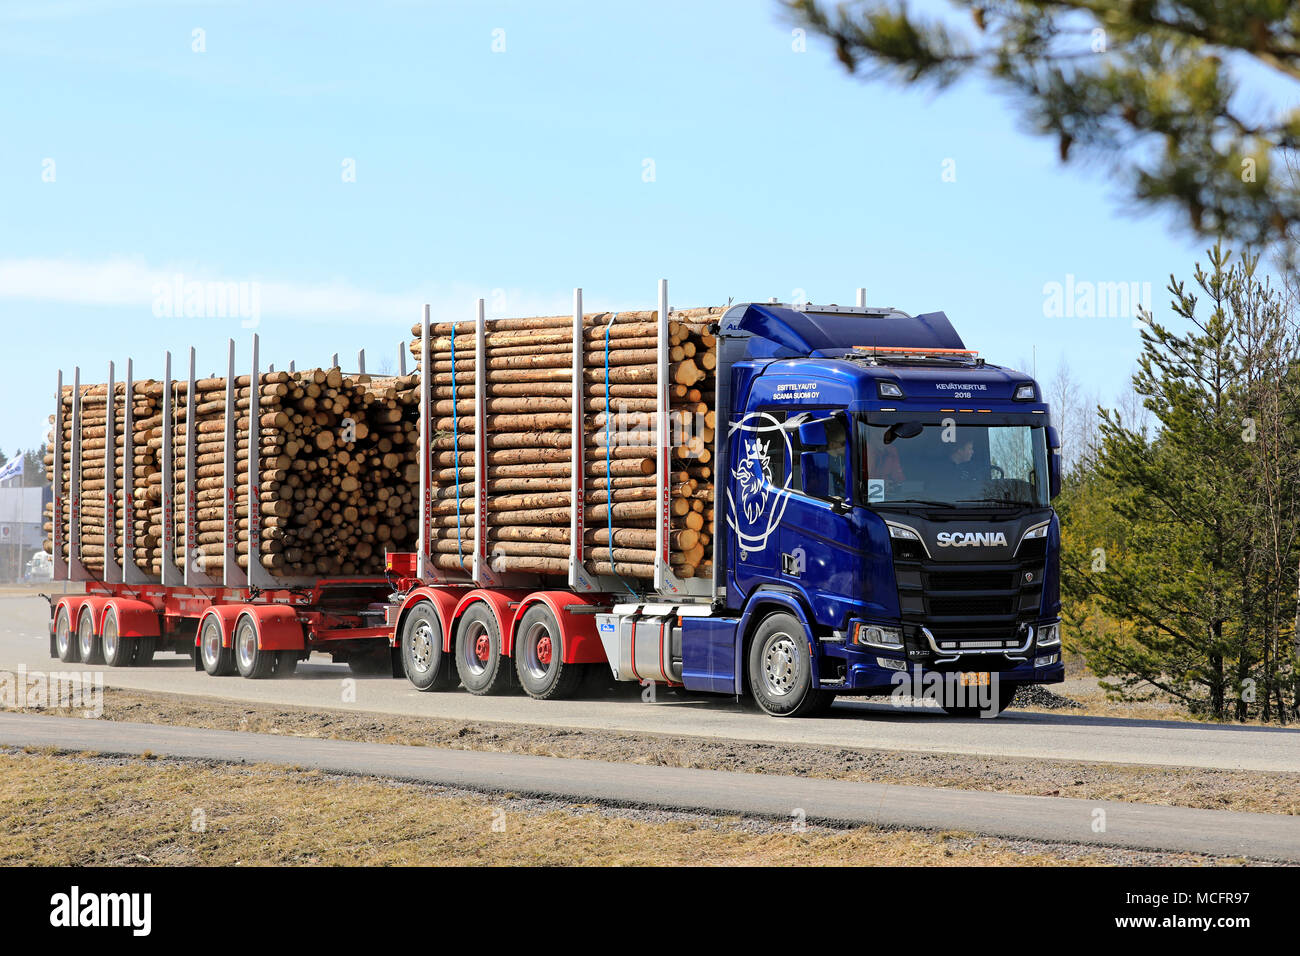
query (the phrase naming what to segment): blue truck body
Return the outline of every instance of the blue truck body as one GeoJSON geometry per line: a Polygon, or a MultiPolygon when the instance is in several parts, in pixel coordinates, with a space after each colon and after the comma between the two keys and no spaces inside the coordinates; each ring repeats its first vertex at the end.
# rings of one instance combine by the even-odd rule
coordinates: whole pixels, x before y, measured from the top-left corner
{"type": "MultiPolygon", "coordinates": [[[[908,680],[976,674],[1007,692],[1018,685],[1063,681],[1059,625],[1059,523],[1049,503],[1059,484],[1058,441],[1037,383],[1023,373],[985,363],[969,352],[943,312],[910,317],[898,311],[747,304],[729,309],[719,326],[719,428],[713,595],[708,610],[678,606],[680,633],[670,656],[680,655],[680,682],[689,690],[740,695],[760,681],[746,660],[764,620],[796,621],[808,654],[783,639],[761,660],[776,677],[808,666],[811,679],[796,692],[829,695],[890,693],[908,680]],[[949,479],[971,497],[930,496],[949,479]]],[[[601,622],[616,675],[615,619],[601,622]]],[[[622,613],[654,616],[656,609],[624,609],[622,613]]]]}

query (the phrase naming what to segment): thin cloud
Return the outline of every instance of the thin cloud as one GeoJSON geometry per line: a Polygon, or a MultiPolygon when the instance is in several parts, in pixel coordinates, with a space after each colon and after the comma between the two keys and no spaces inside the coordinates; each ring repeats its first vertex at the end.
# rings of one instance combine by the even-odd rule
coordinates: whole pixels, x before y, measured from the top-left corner
{"type": "Polygon", "coordinates": [[[256,284],[262,320],[360,323],[407,324],[417,319],[424,303],[429,303],[437,316],[471,316],[475,297],[486,297],[490,314],[561,314],[567,310],[566,298],[526,296],[512,290],[486,289],[453,283],[396,293],[367,290],[341,279],[313,283],[217,274],[210,270],[180,267],[158,268],[136,259],[119,258],[97,261],[39,258],[0,259],[0,299],[92,307],[142,308],[153,313],[155,301],[181,284],[222,285],[236,283],[256,284]]]}

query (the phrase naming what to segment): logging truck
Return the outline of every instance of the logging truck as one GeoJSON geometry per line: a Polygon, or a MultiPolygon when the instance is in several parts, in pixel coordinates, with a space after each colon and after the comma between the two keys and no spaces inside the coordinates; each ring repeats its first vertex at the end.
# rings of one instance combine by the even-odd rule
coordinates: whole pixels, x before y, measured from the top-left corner
{"type": "MultiPolygon", "coordinates": [[[[225,467],[203,485],[196,426],[174,435],[177,422],[196,423],[194,359],[184,388],[174,388],[168,356],[160,416],[162,536],[152,565],[136,551],[133,483],[115,480],[114,463],[137,461],[129,398],[92,452],[83,447],[81,373],[65,391],[60,375],[51,468],[54,496],[49,524],[56,580],[85,581],[86,593],[51,602],[50,654],[69,661],[139,666],[161,649],[186,653],[209,675],[282,676],[314,652],[411,682],[418,690],[493,694],[515,687],[537,700],[572,696],[593,668],[621,680],[750,699],[773,717],[815,715],[840,695],[931,696],[950,714],[998,714],[1022,685],[1063,681],[1058,570],[1059,524],[1050,504],[1060,485],[1059,441],[1037,383],[1026,374],[988,363],[966,347],[943,312],[913,315],[889,307],[823,306],[769,302],[673,313],[662,281],[655,311],[587,314],[577,289],[571,318],[487,320],[483,300],[466,320],[433,322],[427,306],[414,332],[412,487],[387,490],[412,504],[413,549],[400,547],[401,533],[366,543],[382,554],[383,574],[359,574],[349,561],[328,566],[345,572],[294,577],[283,561],[284,507],[263,515],[273,483],[291,503],[292,475],[268,472],[258,454],[286,455],[281,425],[258,406],[272,380],[259,371],[255,337],[251,375],[237,377],[232,343],[220,431],[225,467]],[[82,519],[86,454],[94,454],[102,533],[91,568],[82,519]],[[205,557],[196,506],[205,490],[222,502],[216,557],[205,557]],[[171,400],[184,394],[187,416],[171,400]]],[[[129,364],[124,396],[135,395],[129,364]]]]}

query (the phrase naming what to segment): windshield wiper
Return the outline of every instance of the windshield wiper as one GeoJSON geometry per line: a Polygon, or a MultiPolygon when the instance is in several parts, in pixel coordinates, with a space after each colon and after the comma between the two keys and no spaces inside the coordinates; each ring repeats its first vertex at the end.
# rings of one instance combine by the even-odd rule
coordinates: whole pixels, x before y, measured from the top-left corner
{"type": "Polygon", "coordinates": [[[1032,503],[1021,501],[1008,500],[1003,498],[983,497],[975,498],[962,498],[957,500],[961,502],[978,503],[986,503],[1019,508],[1026,508],[1035,507],[1032,503]]]}
{"type": "Polygon", "coordinates": [[[903,499],[891,499],[886,501],[874,502],[874,504],[889,506],[899,504],[916,504],[935,507],[954,508],[954,504],[950,502],[934,500],[914,498],[907,498],[903,499]]]}

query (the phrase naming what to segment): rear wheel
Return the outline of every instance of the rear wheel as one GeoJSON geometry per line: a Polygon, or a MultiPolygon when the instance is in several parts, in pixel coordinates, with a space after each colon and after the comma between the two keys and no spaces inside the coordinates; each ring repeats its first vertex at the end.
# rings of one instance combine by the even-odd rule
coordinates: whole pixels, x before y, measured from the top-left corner
{"type": "Polygon", "coordinates": [[[556,618],[548,607],[538,604],[529,609],[521,620],[514,646],[514,658],[517,675],[526,693],[536,699],[561,699],[572,696],[584,675],[583,665],[565,663],[563,637],[556,618]]]}
{"type": "Polygon", "coordinates": [[[213,615],[204,620],[200,634],[200,657],[204,669],[210,676],[228,676],[235,672],[232,648],[223,646],[222,628],[218,619],[213,615]]]}
{"type": "Polygon", "coordinates": [[[771,716],[796,717],[809,716],[824,711],[833,699],[832,694],[813,688],[810,646],[804,627],[792,614],[777,611],[765,618],[759,625],[751,641],[748,656],[748,676],[751,693],[759,707],[771,716]]]}
{"type": "Polygon", "coordinates": [[[243,615],[237,622],[233,640],[236,665],[241,676],[248,679],[263,679],[269,677],[273,671],[277,652],[260,649],[256,624],[251,616],[243,615]]]}
{"type": "Polygon", "coordinates": [[[408,614],[403,625],[400,644],[402,667],[407,678],[413,686],[422,691],[454,688],[458,682],[459,676],[451,656],[443,652],[443,632],[440,621],[432,604],[428,601],[417,603],[408,614]]]}
{"type": "Polygon", "coordinates": [[[133,662],[134,666],[147,666],[152,663],[157,648],[158,638],[139,638],[136,642],[136,650],[133,662]]]}
{"type": "Polygon", "coordinates": [[[94,632],[94,620],[92,608],[86,607],[82,612],[79,619],[77,634],[78,651],[81,662],[88,664],[98,664],[103,663],[103,659],[100,638],[94,632]]]}
{"type": "Polygon", "coordinates": [[[462,617],[458,626],[455,646],[457,671],[461,682],[470,693],[481,696],[503,691],[508,683],[508,669],[502,665],[502,646],[500,633],[495,617],[486,604],[480,602],[469,609],[462,617]]]}
{"type": "Polygon", "coordinates": [[[61,605],[56,613],[55,626],[55,646],[59,660],[70,663],[78,661],[79,657],[76,637],[73,632],[69,610],[66,605],[61,605]]]}
{"type": "Polygon", "coordinates": [[[106,613],[101,636],[101,644],[105,663],[112,667],[121,667],[134,665],[140,641],[138,638],[121,636],[115,611],[111,610],[106,613]]]}

